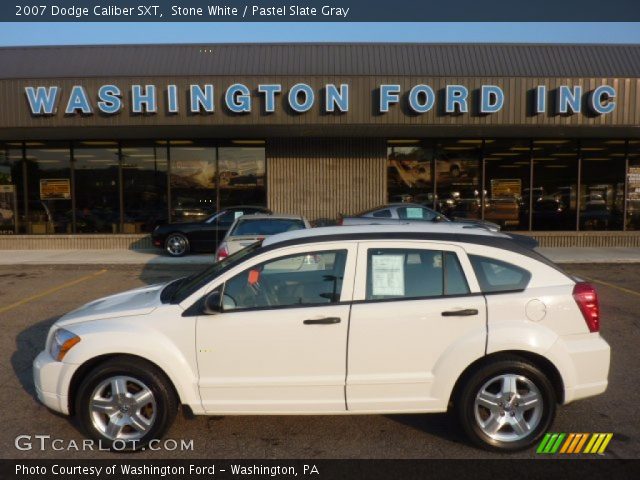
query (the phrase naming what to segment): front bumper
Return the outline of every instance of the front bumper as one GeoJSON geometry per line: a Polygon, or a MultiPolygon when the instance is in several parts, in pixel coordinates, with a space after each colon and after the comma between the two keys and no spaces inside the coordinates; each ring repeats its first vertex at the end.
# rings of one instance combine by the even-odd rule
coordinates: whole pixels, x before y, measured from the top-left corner
{"type": "Polygon", "coordinates": [[[33,362],[33,374],[35,387],[38,399],[46,406],[53,410],[67,415],[70,413],[69,408],[69,399],[67,394],[72,376],[77,366],[68,364],[54,360],[46,349],[40,353],[33,362]]]}

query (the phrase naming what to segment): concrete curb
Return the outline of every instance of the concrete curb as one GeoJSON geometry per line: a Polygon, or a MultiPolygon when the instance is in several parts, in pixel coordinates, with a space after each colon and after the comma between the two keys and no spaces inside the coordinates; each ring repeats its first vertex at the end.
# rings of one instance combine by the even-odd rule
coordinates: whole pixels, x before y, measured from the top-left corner
{"type": "Polygon", "coordinates": [[[211,265],[214,261],[214,254],[192,255],[178,258],[174,258],[161,254],[156,250],[83,250],[22,250],[0,251],[0,265],[156,265],[173,266],[184,265],[211,265]]]}
{"type": "MultiPolygon", "coordinates": [[[[210,265],[215,261],[213,254],[190,255],[185,257],[175,258],[169,257],[156,250],[79,250],[20,250],[0,251],[0,265],[8,266],[13,265],[145,265],[149,266],[210,265]]],[[[558,264],[583,263],[618,264],[625,263],[640,263],[640,248],[611,247],[607,248],[537,248],[539,252],[558,264]]]]}

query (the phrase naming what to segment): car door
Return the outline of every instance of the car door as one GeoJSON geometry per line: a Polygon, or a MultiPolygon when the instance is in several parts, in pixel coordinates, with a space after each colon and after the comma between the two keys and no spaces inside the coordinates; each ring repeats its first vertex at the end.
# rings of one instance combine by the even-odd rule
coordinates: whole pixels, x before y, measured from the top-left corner
{"type": "Polygon", "coordinates": [[[354,300],[351,312],[348,351],[347,402],[348,410],[355,412],[418,412],[445,409],[449,398],[441,398],[434,387],[437,375],[445,357],[459,345],[464,345],[465,355],[483,355],[486,341],[486,307],[467,256],[461,247],[442,243],[424,242],[373,241],[360,243],[359,247],[354,300]]]}
{"type": "Polygon", "coordinates": [[[346,352],[349,312],[355,270],[356,244],[342,242],[317,246],[295,246],[268,260],[252,260],[213,289],[222,299],[222,313],[198,316],[196,347],[199,372],[199,388],[204,409],[212,413],[325,413],[345,411],[346,352]]]}

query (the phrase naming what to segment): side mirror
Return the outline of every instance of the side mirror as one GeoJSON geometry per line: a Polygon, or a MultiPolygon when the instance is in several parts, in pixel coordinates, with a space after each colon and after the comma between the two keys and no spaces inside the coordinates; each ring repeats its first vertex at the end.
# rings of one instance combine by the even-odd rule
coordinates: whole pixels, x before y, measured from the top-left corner
{"type": "Polygon", "coordinates": [[[214,315],[222,312],[223,308],[222,307],[220,291],[216,290],[206,296],[204,300],[203,313],[207,315],[214,315]]]}

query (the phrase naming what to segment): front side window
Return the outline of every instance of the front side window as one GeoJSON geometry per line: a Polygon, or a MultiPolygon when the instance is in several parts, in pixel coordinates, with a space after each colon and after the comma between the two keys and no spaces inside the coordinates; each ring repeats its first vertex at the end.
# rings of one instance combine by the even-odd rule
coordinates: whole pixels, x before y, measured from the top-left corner
{"type": "Polygon", "coordinates": [[[461,295],[469,293],[469,287],[458,259],[455,253],[436,250],[406,249],[370,249],[368,253],[367,272],[367,300],[382,300],[386,299],[436,297],[447,295],[461,295]]]}
{"type": "Polygon", "coordinates": [[[331,304],[340,302],[342,284],[347,254],[347,250],[335,250],[333,251],[311,252],[286,256],[262,263],[242,272],[226,282],[223,292],[223,306],[225,311],[258,308],[286,307],[290,306],[331,304]]]}
{"type": "Polygon", "coordinates": [[[525,289],[531,277],[530,272],[517,266],[495,259],[481,256],[469,255],[470,260],[483,293],[489,293],[513,291],[520,291],[525,289]]]}
{"type": "Polygon", "coordinates": [[[256,242],[248,246],[215,263],[199,272],[195,273],[190,276],[179,279],[167,285],[163,290],[161,296],[161,301],[176,304],[180,303],[198,290],[214,280],[218,276],[225,271],[233,267],[262,248],[262,242],[256,242]]]}

